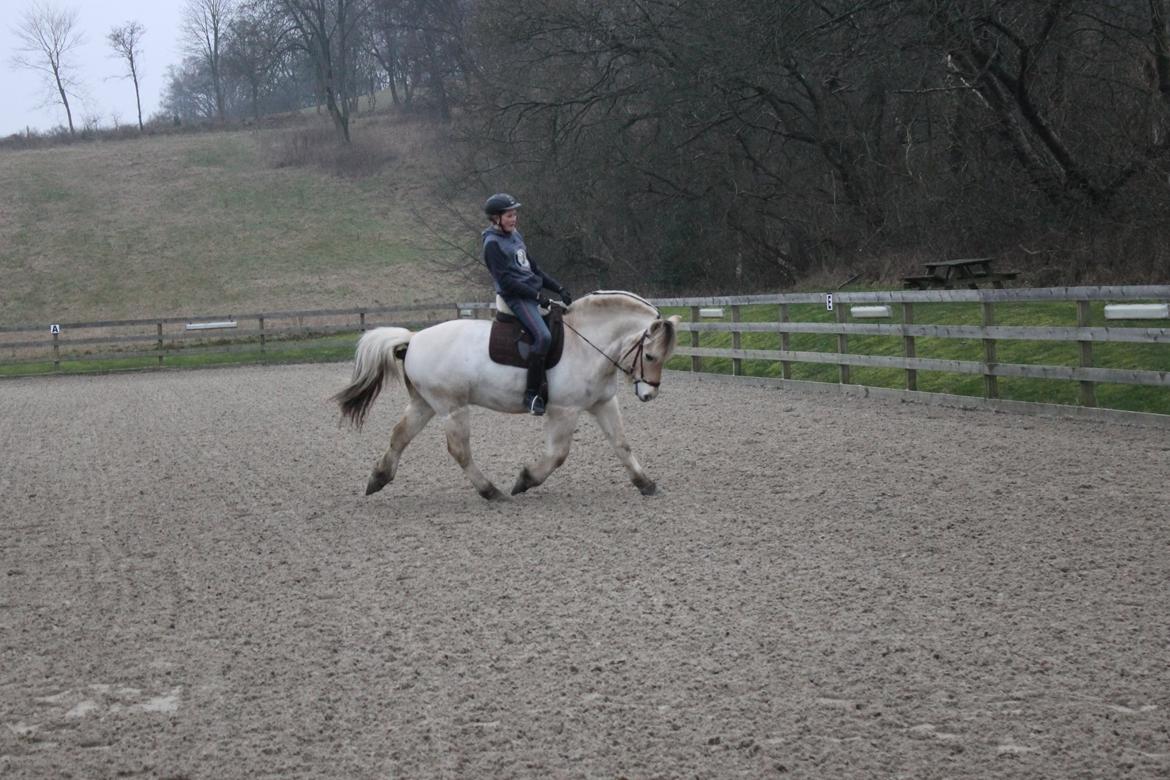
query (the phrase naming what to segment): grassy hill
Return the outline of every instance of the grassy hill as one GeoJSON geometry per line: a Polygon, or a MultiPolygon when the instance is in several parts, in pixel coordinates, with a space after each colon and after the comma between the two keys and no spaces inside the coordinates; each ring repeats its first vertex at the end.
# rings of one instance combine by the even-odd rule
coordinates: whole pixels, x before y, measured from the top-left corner
{"type": "Polygon", "coordinates": [[[345,176],[314,162],[328,142],[329,129],[312,116],[293,128],[227,131],[98,142],[45,149],[0,151],[0,324],[204,314],[440,301],[483,294],[486,279],[440,271],[436,260],[461,261],[461,248],[474,251],[476,233],[454,214],[476,219],[477,196],[446,198],[435,191],[436,165],[442,151],[433,141],[433,126],[374,117],[357,123],[349,170],[361,174],[345,176]]]}

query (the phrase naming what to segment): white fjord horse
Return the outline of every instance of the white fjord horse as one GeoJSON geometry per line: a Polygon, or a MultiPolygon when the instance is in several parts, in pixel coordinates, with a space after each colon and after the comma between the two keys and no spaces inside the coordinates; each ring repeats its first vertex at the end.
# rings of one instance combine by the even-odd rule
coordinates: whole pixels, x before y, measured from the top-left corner
{"type": "MultiPolygon", "coordinates": [[[[443,420],[448,450],[483,497],[490,500],[505,497],[474,463],[470,449],[469,406],[474,405],[505,413],[522,414],[527,370],[498,364],[489,359],[490,322],[485,320],[452,320],[415,332],[395,327],[380,327],[364,334],[357,345],[352,382],[332,398],[340,405],[342,418],[360,429],[386,378],[406,384],[410,401],[392,433],[389,448],[376,463],[367,485],[366,495],[377,492],[394,479],[403,450],[436,414],[443,420]]],[[[511,491],[514,495],[541,484],[566,460],[580,411],[588,411],[596,420],[635,484],[645,496],[656,492],[656,484],[645,475],[627,442],[616,396],[619,372],[633,381],[635,395],[643,402],[656,397],[664,364],[676,347],[678,316],[663,319],[653,305],[632,293],[602,290],[578,299],[564,312],[565,340],[561,359],[547,374],[549,400],[544,422],[545,448],[543,457],[522,469],[511,491]]]]}

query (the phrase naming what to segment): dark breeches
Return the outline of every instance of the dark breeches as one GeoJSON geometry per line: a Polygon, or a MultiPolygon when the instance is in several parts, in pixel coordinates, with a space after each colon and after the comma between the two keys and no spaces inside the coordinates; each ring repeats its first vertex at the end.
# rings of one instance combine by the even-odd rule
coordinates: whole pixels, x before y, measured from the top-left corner
{"type": "Polygon", "coordinates": [[[547,326],[541,318],[538,305],[534,299],[506,299],[506,303],[521,322],[526,330],[533,336],[533,343],[530,348],[530,354],[546,355],[551,345],[551,335],[547,326]]]}

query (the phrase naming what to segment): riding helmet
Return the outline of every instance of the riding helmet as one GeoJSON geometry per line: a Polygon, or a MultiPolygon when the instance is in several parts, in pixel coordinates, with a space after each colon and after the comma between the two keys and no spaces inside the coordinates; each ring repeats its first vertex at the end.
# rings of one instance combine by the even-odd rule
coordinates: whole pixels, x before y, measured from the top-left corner
{"type": "Polygon", "coordinates": [[[487,215],[491,216],[500,214],[513,209],[517,209],[522,205],[517,200],[507,193],[497,193],[488,198],[484,205],[484,210],[487,215]]]}

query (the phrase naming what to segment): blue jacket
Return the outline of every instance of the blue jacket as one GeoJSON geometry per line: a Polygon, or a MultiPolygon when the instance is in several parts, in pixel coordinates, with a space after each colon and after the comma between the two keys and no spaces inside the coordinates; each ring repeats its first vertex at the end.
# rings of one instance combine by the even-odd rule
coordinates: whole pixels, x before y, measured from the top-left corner
{"type": "Polygon", "coordinates": [[[483,231],[483,259],[493,278],[496,292],[504,297],[537,299],[544,288],[559,292],[564,288],[557,281],[542,271],[528,254],[522,236],[517,229],[506,235],[492,226],[483,231]]]}

